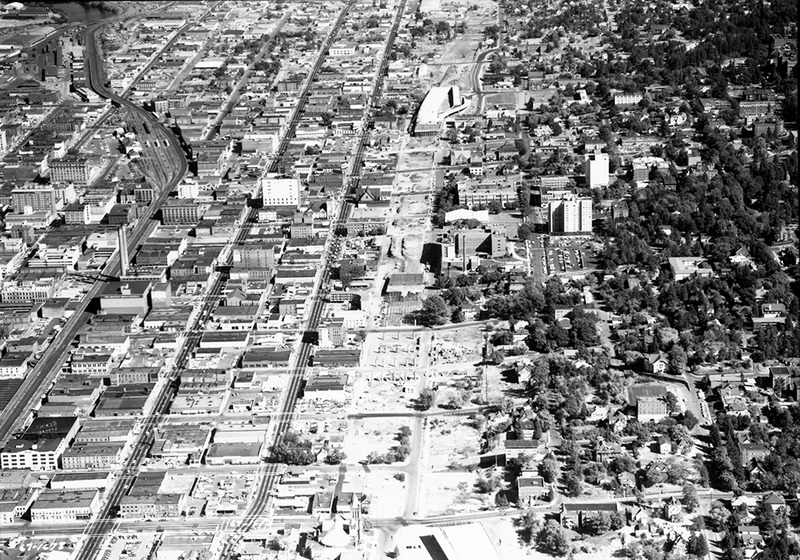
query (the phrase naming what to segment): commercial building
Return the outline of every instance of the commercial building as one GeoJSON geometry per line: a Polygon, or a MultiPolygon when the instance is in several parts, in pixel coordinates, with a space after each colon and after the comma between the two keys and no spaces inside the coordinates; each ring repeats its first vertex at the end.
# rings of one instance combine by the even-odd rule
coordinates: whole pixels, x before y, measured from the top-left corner
{"type": "Polygon", "coordinates": [[[56,490],[75,490],[102,489],[110,487],[112,483],[112,472],[109,470],[106,471],[86,472],[59,472],[54,474],[49,483],[50,488],[56,490]]]}
{"type": "Polygon", "coordinates": [[[61,459],[63,468],[69,470],[100,469],[117,466],[120,457],[125,444],[120,441],[115,443],[98,443],[76,444],[62,455],[61,459]]]}
{"type": "Polygon", "coordinates": [[[24,352],[9,352],[0,359],[0,379],[20,379],[24,377],[28,369],[28,362],[29,354],[24,352]]]}
{"type": "Polygon", "coordinates": [[[150,308],[150,294],[153,283],[148,281],[126,281],[122,282],[109,282],[104,293],[100,297],[100,307],[103,313],[113,313],[146,314],[150,308]]]}
{"type": "Polygon", "coordinates": [[[162,223],[165,225],[195,225],[202,217],[205,207],[191,200],[185,199],[168,199],[161,209],[162,215],[162,223]]]}
{"type": "Polygon", "coordinates": [[[261,182],[261,187],[264,206],[286,206],[297,207],[300,203],[300,180],[296,178],[288,178],[266,177],[261,182]]]}
{"type": "Polygon", "coordinates": [[[89,160],[85,155],[75,154],[67,154],[63,159],[56,159],[49,162],[50,174],[50,178],[52,183],[65,182],[70,182],[80,186],[84,186],[88,184],[91,174],[91,168],[89,160]]]}
{"type": "Polygon", "coordinates": [[[0,453],[0,469],[29,469],[34,471],[53,470],[58,469],[58,459],[68,446],[66,439],[44,439],[35,441],[11,438],[0,453]]]}
{"type": "Polygon", "coordinates": [[[59,210],[57,197],[55,188],[51,186],[46,186],[33,186],[14,189],[11,194],[11,205],[18,214],[29,214],[33,212],[51,212],[59,210]]]}
{"type": "Polygon", "coordinates": [[[180,515],[183,509],[185,501],[184,495],[180,494],[156,494],[154,491],[153,494],[130,494],[123,497],[120,503],[120,517],[127,518],[159,519],[164,518],[176,517],[180,515]]]}
{"type": "Polygon", "coordinates": [[[138,518],[151,519],[173,517],[179,516],[184,508],[186,500],[186,493],[175,492],[171,493],[161,493],[166,477],[166,472],[142,472],[137,477],[128,494],[122,498],[120,505],[120,517],[129,518],[138,518]]]}
{"type": "Polygon", "coordinates": [[[101,501],[101,495],[99,490],[66,490],[44,489],[40,494],[31,508],[31,521],[35,523],[63,523],[90,520],[94,514],[98,512],[101,501]]]}
{"type": "Polygon", "coordinates": [[[401,528],[395,538],[400,553],[399,557],[411,560],[500,560],[500,553],[482,525],[475,523],[446,527],[410,526],[401,528]]]}
{"type": "Polygon", "coordinates": [[[57,289],[60,283],[59,278],[52,276],[48,276],[42,271],[32,271],[29,273],[22,273],[14,279],[4,281],[0,296],[3,303],[42,303],[54,296],[57,289]]]}
{"type": "Polygon", "coordinates": [[[466,181],[458,185],[459,201],[471,209],[479,208],[488,206],[492,202],[497,202],[507,207],[516,205],[518,198],[517,185],[508,181],[502,182],[478,182],[466,181]]]}
{"type": "Polygon", "coordinates": [[[80,425],[77,417],[41,417],[35,419],[27,430],[18,438],[11,438],[0,453],[0,468],[9,469],[54,470],[58,468],[58,461],[78,432],[80,425]]]}
{"type": "Polygon", "coordinates": [[[245,465],[260,464],[264,445],[258,442],[232,443],[215,443],[210,446],[206,459],[206,464],[211,465],[245,465]]]}

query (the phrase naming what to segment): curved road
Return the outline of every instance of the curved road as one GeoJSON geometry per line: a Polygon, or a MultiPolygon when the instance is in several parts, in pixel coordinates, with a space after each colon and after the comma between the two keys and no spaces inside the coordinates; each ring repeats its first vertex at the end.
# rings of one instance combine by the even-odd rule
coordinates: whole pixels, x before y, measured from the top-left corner
{"type": "MultiPolygon", "coordinates": [[[[32,371],[28,375],[12,400],[0,414],[0,441],[5,442],[12,433],[27,421],[29,412],[56,376],[70,349],[71,342],[89,319],[86,309],[90,302],[101,293],[105,282],[97,281],[90,288],[73,314],[32,371]]],[[[109,23],[104,21],[87,28],[84,33],[84,45],[88,87],[102,97],[107,98],[138,114],[140,118],[148,122],[152,131],[158,130],[169,141],[169,150],[175,156],[171,158],[175,171],[163,185],[159,185],[159,194],[127,235],[129,254],[133,257],[135,247],[152,232],[155,225],[152,219],[188,170],[188,162],[176,137],[157,120],[155,116],[106,88],[102,78],[104,74],[101,59],[95,43],[97,30],[109,23]]],[[[118,250],[108,261],[103,272],[109,276],[118,276],[120,268],[118,250]]]]}

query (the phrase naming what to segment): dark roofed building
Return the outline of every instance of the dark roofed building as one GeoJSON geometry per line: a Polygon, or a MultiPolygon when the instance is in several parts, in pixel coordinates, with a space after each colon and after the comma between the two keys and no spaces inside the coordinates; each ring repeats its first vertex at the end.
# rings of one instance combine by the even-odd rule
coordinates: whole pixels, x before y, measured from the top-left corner
{"type": "Polygon", "coordinates": [[[317,350],[312,359],[313,365],[325,367],[358,367],[360,363],[360,358],[361,350],[358,348],[341,348],[337,349],[317,350]]]}

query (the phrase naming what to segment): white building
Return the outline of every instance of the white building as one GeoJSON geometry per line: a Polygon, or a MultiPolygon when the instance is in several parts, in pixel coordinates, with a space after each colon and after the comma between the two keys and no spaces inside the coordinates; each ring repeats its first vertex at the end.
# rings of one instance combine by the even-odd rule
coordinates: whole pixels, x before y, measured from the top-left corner
{"type": "Polygon", "coordinates": [[[332,45],[329,49],[329,56],[334,57],[351,57],[355,55],[357,47],[356,43],[349,42],[345,43],[336,43],[332,45]]]}
{"type": "Polygon", "coordinates": [[[0,466],[3,470],[10,469],[29,469],[34,471],[53,470],[58,469],[58,459],[68,446],[66,439],[42,439],[37,441],[18,439],[10,439],[0,454],[0,466]]]}
{"type": "Polygon", "coordinates": [[[31,509],[31,522],[38,522],[53,523],[90,520],[93,515],[100,509],[100,493],[98,489],[88,490],[64,490],[44,489],[39,495],[31,509]]]}
{"type": "Polygon", "coordinates": [[[641,102],[643,98],[642,94],[622,94],[618,93],[614,95],[614,105],[618,107],[623,106],[634,106],[641,102]]]}
{"type": "Polygon", "coordinates": [[[581,198],[571,197],[566,199],[551,201],[549,205],[550,229],[551,233],[591,233],[592,229],[592,200],[589,198],[581,198]]]}
{"type": "Polygon", "coordinates": [[[20,379],[24,377],[28,369],[28,355],[25,353],[17,353],[14,352],[6,354],[3,358],[0,358],[0,379],[20,379]]]}
{"type": "Polygon", "coordinates": [[[185,199],[194,199],[198,198],[200,191],[200,184],[193,181],[185,181],[178,185],[178,198],[185,199]]]}
{"type": "Polygon", "coordinates": [[[263,202],[263,206],[289,206],[298,207],[300,202],[300,180],[296,178],[276,178],[264,178],[261,183],[263,202]]]}
{"type": "Polygon", "coordinates": [[[607,153],[596,153],[588,155],[584,164],[584,168],[587,184],[591,188],[608,187],[609,179],[609,158],[607,153]]]}
{"type": "Polygon", "coordinates": [[[439,124],[446,118],[462,110],[466,107],[465,101],[460,94],[459,86],[435,86],[429,90],[420,107],[417,117],[417,124],[439,124]]]}

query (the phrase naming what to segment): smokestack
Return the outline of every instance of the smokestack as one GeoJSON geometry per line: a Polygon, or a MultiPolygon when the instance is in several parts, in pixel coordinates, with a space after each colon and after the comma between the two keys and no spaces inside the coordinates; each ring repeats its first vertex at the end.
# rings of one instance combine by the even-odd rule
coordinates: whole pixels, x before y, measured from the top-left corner
{"type": "Polygon", "coordinates": [[[120,277],[124,277],[127,273],[129,261],[127,242],[124,227],[120,227],[118,230],[118,246],[120,258],[120,277]]]}

